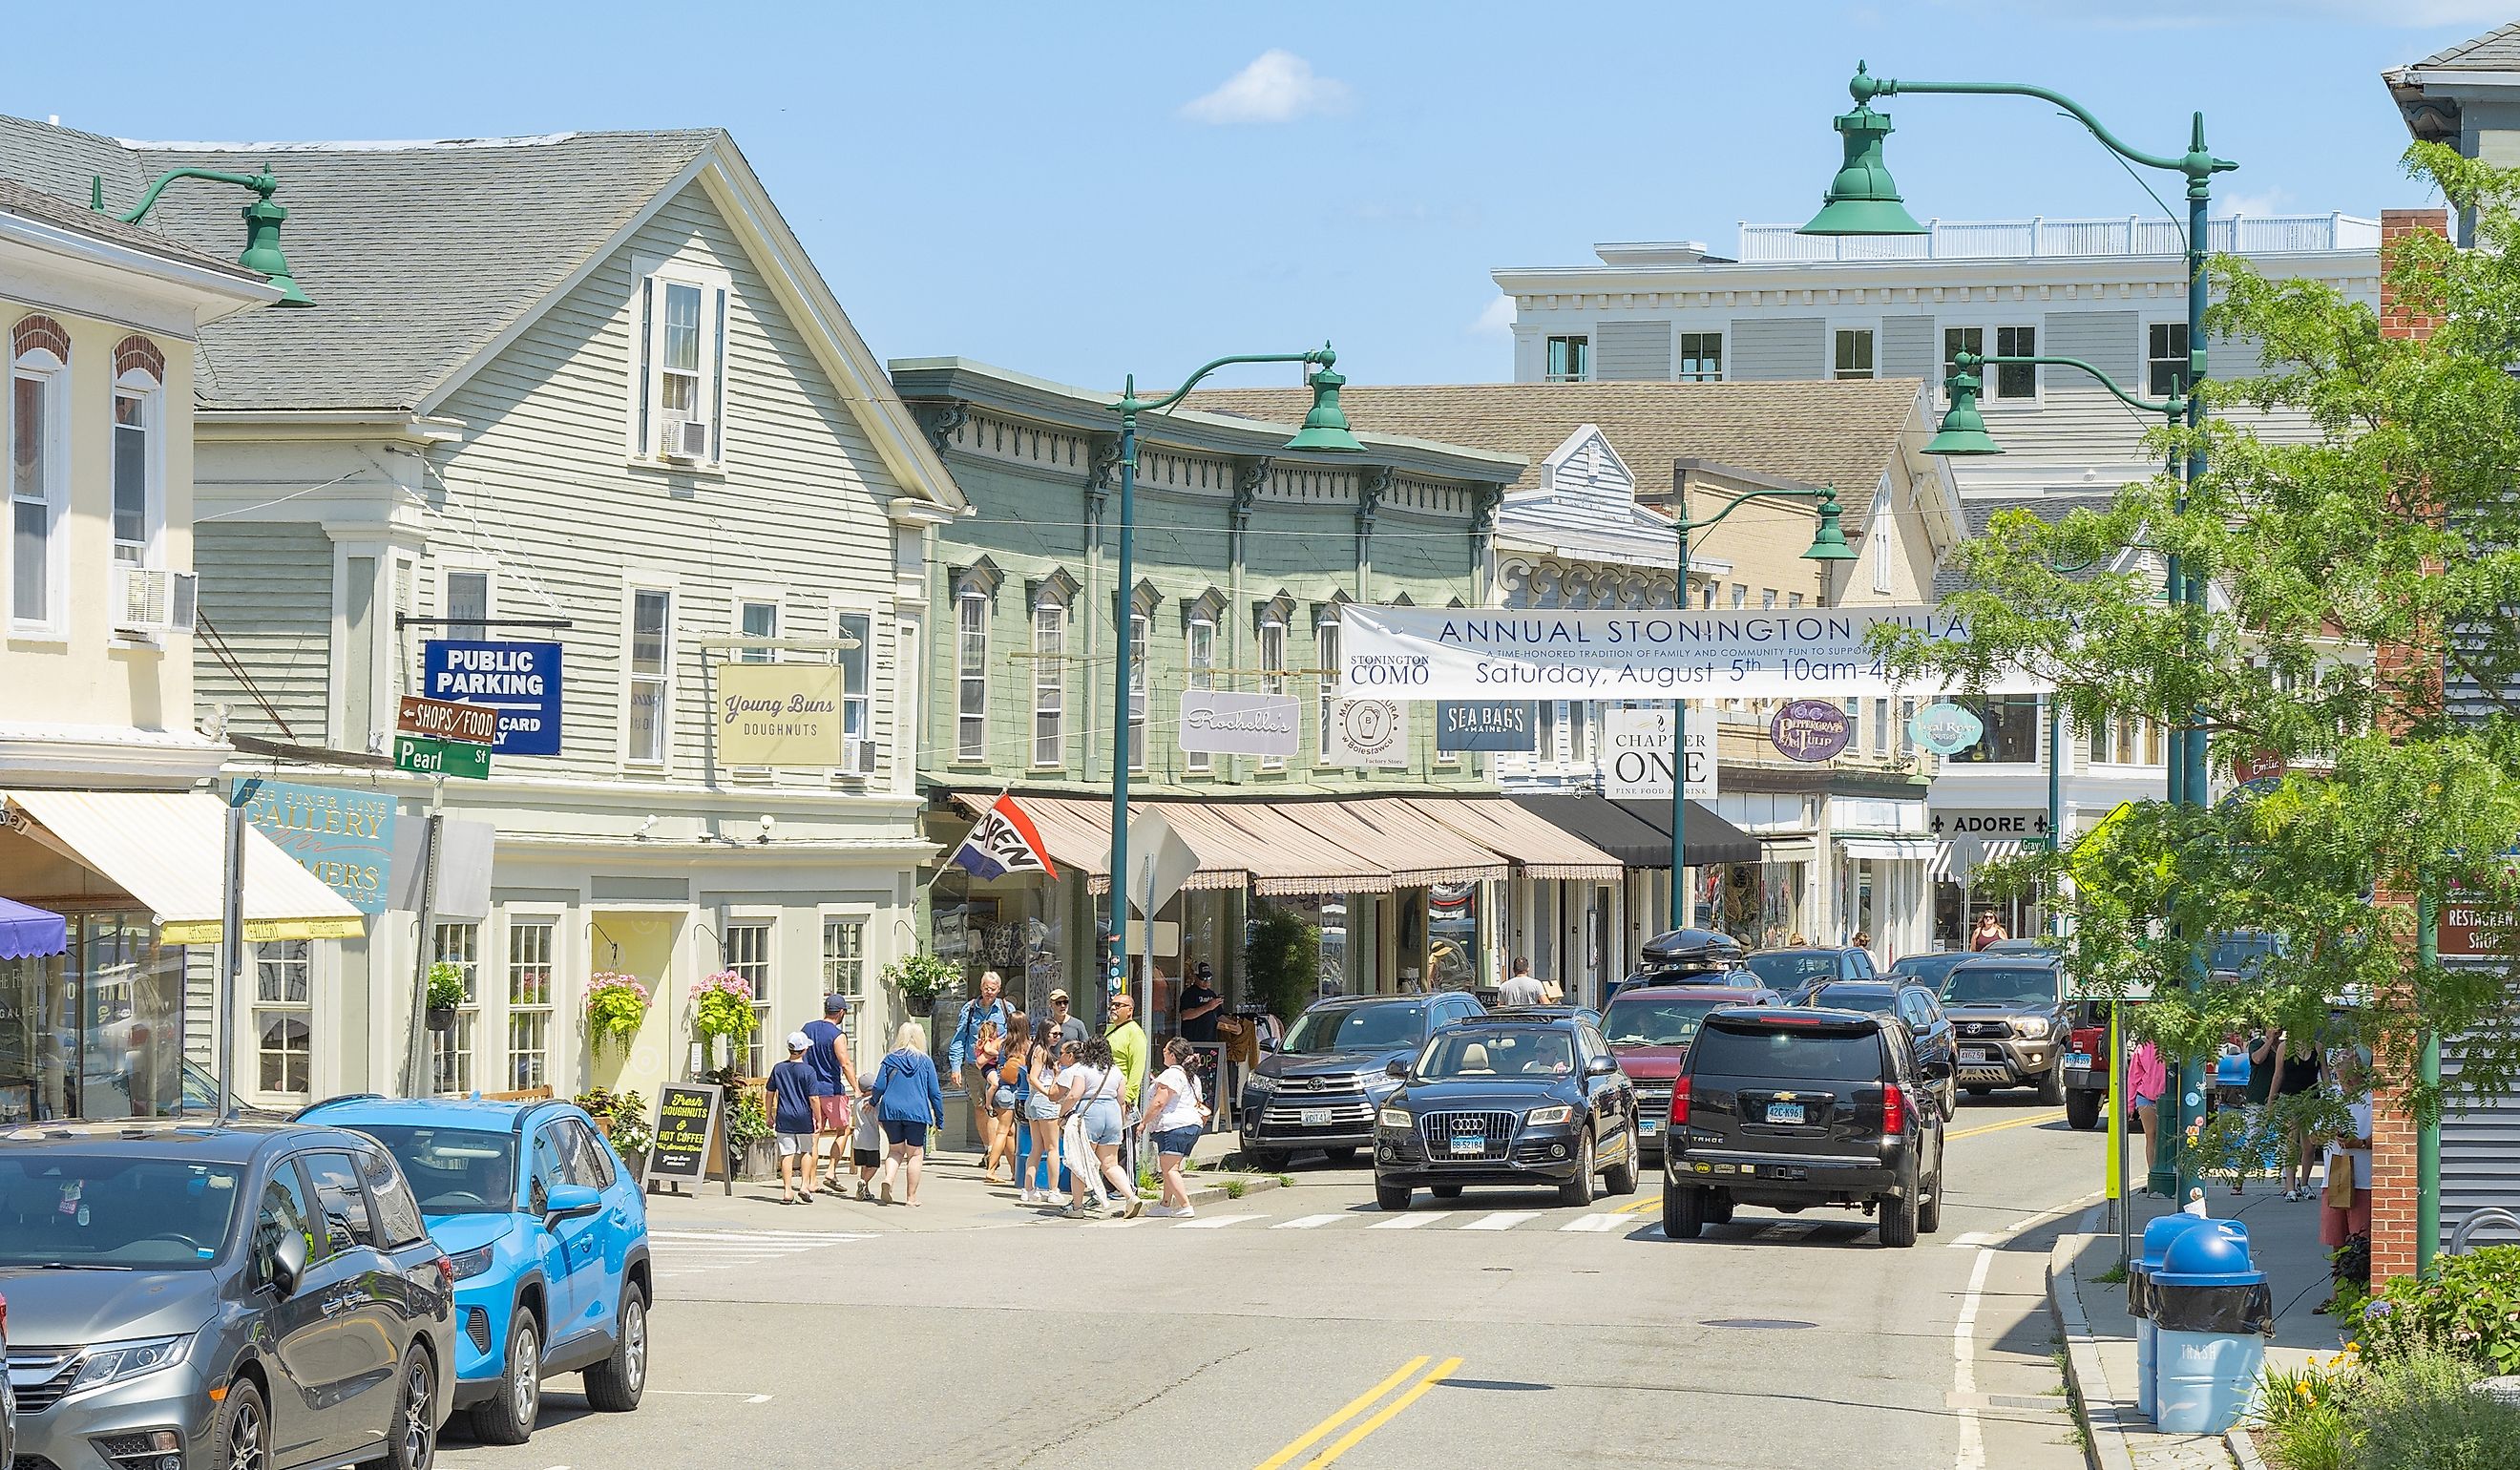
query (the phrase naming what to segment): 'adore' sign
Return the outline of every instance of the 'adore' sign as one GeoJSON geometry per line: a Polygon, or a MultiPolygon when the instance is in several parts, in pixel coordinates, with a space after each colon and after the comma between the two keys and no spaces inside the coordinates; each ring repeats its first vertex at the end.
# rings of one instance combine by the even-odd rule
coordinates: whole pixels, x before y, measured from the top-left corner
{"type": "Polygon", "coordinates": [[[1824,700],[1799,699],[1785,701],[1771,721],[1771,741],[1779,752],[1794,761],[1810,763],[1823,762],[1842,752],[1850,743],[1852,728],[1843,707],[1824,700]]]}

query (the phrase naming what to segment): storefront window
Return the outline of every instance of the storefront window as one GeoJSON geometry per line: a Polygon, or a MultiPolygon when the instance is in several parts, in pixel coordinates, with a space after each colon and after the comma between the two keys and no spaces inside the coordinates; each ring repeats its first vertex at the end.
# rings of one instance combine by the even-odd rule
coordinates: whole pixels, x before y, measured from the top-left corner
{"type": "Polygon", "coordinates": [[[1986,730],[1980,741],[1947,758],[1955,763],[2035,764],[2040,760],[2042,697],[2037,695],[1995,695],[1954,700],[1979,716],[1986,730]]]}
{"type": "Polygon", "coordinates": [[[473,1088],[474,1026],[477,1016],[478,924],[468,922],[436,924],[431,962],[453,962],[463,971],[464,1004],[458,1008],[451,1028],[431,1035],[432,1086],[437,1093],[469,1093],[473,1088]]]}
{"type": "Polygon", "coordinates": [[[1435,885],[1428,893],[1427,962],[1429,990],[1472,990],[1479,984],[1478,904],[1479,884],[1472,883],[1435,885]]]}
{"type": "Polygon", "coordinates": [[[166,1116],[181,1106],[185,950],[158,945],[151,916],[140,913],[68,913],[67,955],[0,961],[0,1121],[166,1116]]]}
{"type": "Polygon", "coordinates": [[[311,941],[290,940],[256,944],[253,951],[255,1001],[252,1021],[256,1042],[258,1088],[265,1094],[302,1096],[309,1091],[311,1063],[311,941]]]}
{"type": "Polygon", "coordinates": [[[744,1077],[767,1077],[769,1064],[764,1052],[764,1040],[771,1003],[769,993],[771,974],[771,925],[767,922],[729,923],[725,934],[724,953],[725,967],[746,981],[752,990],[754,1025],[743,1046],[744,1077]]]}
{"type": "Polygon", "coordinates": [[[546,919],[520,919],[510,922],[508,933],[508,1087],[520,1091],[550,1085],[550,1030],[552,1015],[552,983],[556,923],[546,919]]]}

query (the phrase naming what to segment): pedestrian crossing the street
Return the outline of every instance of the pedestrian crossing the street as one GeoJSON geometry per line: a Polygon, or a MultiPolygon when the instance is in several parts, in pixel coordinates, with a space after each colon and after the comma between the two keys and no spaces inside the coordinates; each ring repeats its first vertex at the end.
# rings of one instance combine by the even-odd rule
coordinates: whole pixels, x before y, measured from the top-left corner
{"type": "Polygon", "coordinates": [[[877,1238],[873,1233],[839,1231],[652,1229],[649,1233],[655,1276],[659,1281],[743,1267],[760,1266],[836,1244],[877,1238]]]}

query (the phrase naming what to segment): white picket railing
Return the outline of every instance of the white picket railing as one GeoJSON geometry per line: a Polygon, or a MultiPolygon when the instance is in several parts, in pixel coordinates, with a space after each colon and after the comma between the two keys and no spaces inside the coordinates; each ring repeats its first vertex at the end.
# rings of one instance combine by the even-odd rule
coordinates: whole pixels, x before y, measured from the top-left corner
{"type": "MultiPolygon", "coordinates": [[[[1743,263],[1921,259],[1973,259],[2182,254],[2185,248],[2183,223],[2160,217],[1930,221],[1924,236],[1828,237],[1799,235],[1795,224],[1740,223],[1738,259],[1743,263]]],[[[2339,212],[2314,215],[2246,215],[2211,220],[2208,248],[2218,252],[2261,253],[2377,249],[2379,221],[2339,212]]]]}

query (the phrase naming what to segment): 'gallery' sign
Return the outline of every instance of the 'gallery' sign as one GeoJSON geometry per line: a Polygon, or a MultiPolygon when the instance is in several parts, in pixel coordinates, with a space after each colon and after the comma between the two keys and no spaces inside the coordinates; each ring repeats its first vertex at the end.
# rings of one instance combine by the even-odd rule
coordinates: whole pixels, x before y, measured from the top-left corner
{"type": "MultiPolygon", "coordinates": [[[[1938,644],[1964,643],[1970,635],[1963,619],[1928,606],[1677,611],[1464,609],[1351,605],[1342,610],[1343,687],[1360,697],[1404,700],[1492,699],[1763,698],[1879,696],[1918,691],[1924,686],[1899,685],[1868,643],[1875,628],[1908,628],[1938,644]]],[[[2042,692],[2048,685],[2028,674],[1999,669],[1986,687],[1998,692],[2042,692]]]]}
{"type": "Polygon", "coordinates": [[[379,791],[257,780],[245,806],[246,821],[363,913],[374,914],[386,912],[395,811],[394,798],[379,791]]]}

